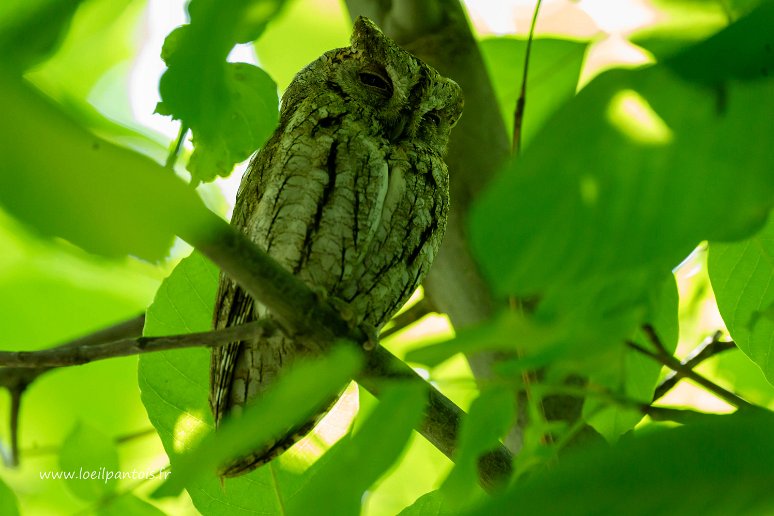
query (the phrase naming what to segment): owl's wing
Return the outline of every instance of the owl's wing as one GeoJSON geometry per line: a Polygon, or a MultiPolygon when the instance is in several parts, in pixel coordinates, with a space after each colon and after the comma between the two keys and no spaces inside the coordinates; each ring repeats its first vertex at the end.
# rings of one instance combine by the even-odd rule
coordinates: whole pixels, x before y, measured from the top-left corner
{"type": "MultiPolygon", "coordinates": [[[[278,133],[253,161],[240,188],[232,224],[246,234],[284,267],[322,294],[335,294],[362,260],[378,227],[387,186],[387,168],[384,148],[374,142],[362,127],[355,127],[343,113],[333,113],[328,111],[329,122],[310,116],[300,116],[301,124],[285,127],[285,133],[278,133]]],[[[305,352],[282,335],[250,342],[237,342],[212,350],[210,400],[217,423],[235,405],[241,405],[265,388],[270,379],[276,377],[282,367],[305,352]],[[232,392],[236,381],[241,392],[232,392]]],[[[231,326],[270,315],[231,279],[221,276],[214,319],[215,327],[231,326]]]]}

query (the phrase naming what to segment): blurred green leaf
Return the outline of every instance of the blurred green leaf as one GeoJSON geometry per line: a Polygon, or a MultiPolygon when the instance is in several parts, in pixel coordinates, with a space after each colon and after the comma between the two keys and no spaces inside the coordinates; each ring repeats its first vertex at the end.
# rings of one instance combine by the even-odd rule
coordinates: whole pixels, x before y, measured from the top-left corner
{"type": "Polygon", "coordinates": [[[339,2],[317,1],[295,2],[286,2],[286,6],[278,16],[272,20],[254,46],[262,67],[269,71],[281,90],[284,90],[298,71],[330,49],[348,46],[352,27],[345,3],[339,2]]]}
{"type": "Polygon", "coordinates": [[[774,307],[774,243],[774,217],[770,217],[768,224],[758,233],[749,239],[740,242],[730,243],[711,242],[709,247],[708,268],[710,278],[717,302],[718,308],[729,331],[737,346],[761,368],[769,382],[774,386],[774,363],[771,359],[774,349],[774,318],[770,315],[774,307]]]}
{"type": "Polygon", "coordinates": [[[462,421],[455,460],[455,466],[445,481],[440,490],[447,502],[444,506],[448,509],[458,509],[481,497],[483,493],[479,486],[478,461],[483,454],[497,447],[509,430],[514,420],[516,404],[511,386],[504,388],[492,388],[483,390],[478,398],[473,402],[467,415],[462,421]]]}
{"type": "MultiPolygon", "coordinates": [[[[157,430],[171,462],[175,465],[180,454],[190,451],[214,427],[208,401],[210,353],[207,349],[192,348],[180,350],[141,355],[138,375],[142,399],[152,423],[157,430]]],[[[268,513],[278,513],[306,481],[306,474],[297,472],[306,470],[324,448],[324,444],[316,440],[312,446],[309,442],[301,449],[294,448],[277,459],[247,475],[225,480],[225,488],[214,472],[189,484],[186,488],[198,510],[206,514],[232,514],[235,506],[268,513]]],[[[218,269],[195,251],[191,256],[181,261],[159,290],[155,300],[147,312],[145,335],[173,334],[208,330],[211,326],[218,276],[218,269]]]]}
{"type": "Polygon", "coordinates": [[[16,496],[9,486],[0,479],[0,514],[11,516],[19,516],[18,504],[16,496]]]}
{"type": "Polygon", "coordinates": [[[159,161],[164,159],[168,151],[168,140],[136,121],[134,112],[137,107],[135,103],[143,93],[135,90],[141,47],[149,42],[137,37],[138,33],[153,28],[145,26],[151,22],[145,14],[148,2],[144,0],[90,0],[82,3],[76,12],[66,36],[58,49],[43,62],[25,72],[24,77],[57,102],[59,107],[85,128],[98,135],[122,146],[128,146],[159,161]]]}
{"type": "Polygon", "coordinates": [[[339,347],[327,356],[318,359],[298,362],[280,377],[274,385],[244,410],[239,418],[227,420],[216,432],[208,434],[195,449],[179,457],[173,468],[173,475],[154,493],[154,497],[177,495],[186,485],[200,477],[211,475],[223,463],[247,453],[306,421],[328,405],[357,372],[361,364],[359,355],[349,347],[339,347]]]}
{"type": "Polygon", "coordinates": [[[399,457],[415,427],[420,423],[426,403],[426,392],[421,386],[396,384],[386,389],[376,409],[350,439],[343,439],[328,451],[328,460],[322,466],[313,470],[312,475],[297,497],[293,498],[288,505],[288,514],[295,515],[316,514],[359,514],[363,494],[399,457]]]}
{"type": "Polygon", "coordinates": [[[119,483],[117,479],[107,477],[115,474],[119,469],[118,453],[113,440],[108,436],[95,429],[83,424],[78,424],[71,432],[62,445],[59,458],[59,463],[62,473],[72,475],[72,478],[65,478],[68,487],[73,494],[85,500],[92,501],[97,500],[114,491],[119,483]]]}
{"type": "Polygon", "coordinates": [[[653,21],[644,28],[634,33],[630,38],[633,43],[644,48],[653,54],[660,61],[678,52],[690,45],[708,37],[721,30],[732,21],[746,14],[759,4],[761,0],[724,0],[720,2],[709,2],[702,0],[651,0],[651,4],[656,14],[653,21]]]}
{"type": "Polygon", "coordinates": [[[63,237],[92,252],[113,256],[132,254],[148,260],[156,260],[166,255],[174,234],[206,231],[208,214],[196,195],[171,173],[144,156],[109,143],[88,133],[24,83],[0,68],[0,109],[4,114],[4,122],[0,123],[0,146],[4,159],[0,173],[0,201],[10,213],[45,235],[63,237]]]}
{"type": "Polygon", "coordinates": [[[445,504],[445,498],[441,490],[434,490],[423,495],[412,504],[400,512],[398,516],[452,516],[457,512],[446,509],[445,504]]]}
{"type": "MultiPolygon", "coordinates": [[[[522,129],[522,148],[526,147],[546,121],[558,108],[574,96],[588,44],[583,42],[555,39],[540,38],[533,41],[528,74],[526,105],[522,129]]],[[[479,43],[506,125],[512,135],[517,98],[520,93],[526,48],[526,40],[508,37],[486,38],[479,43]]]]}
{"type": "Polygon", "coordinates": [[[37,0],[33,1],[7,0],[0,12],[0,58],[7,64],[22,69],[29,68],[45,58],[58,47],[69,27],[72,17],[83,0],[37,0]]]}
{"type": "Polygon", "coordinates": [[[774,417],[770,412],[758,411],[750,414],[708,417],[709,421],[667,430],[656,430],[613,447],[601,447],[585,450],[564,459],[553,469],[536,474],[483,504],[469,514],[507,514],[518,508],[519,513],[548,515],[583,514],[669,515],[678,514],[724,515],[733,514],[767,514],[774,510],[774,496],[770,488],[774,479],[774,469],[770,466],[774,448],[771,434],[774,429],[774,417]]]}
{"type": "Polygon", "coordinates": [[[214,179],[218,175],[228,175],[234,164],[245,159],[262,144],[276,124],[278,108],[276,88],[266,74],[253,66],[244,63],[230,64],[225,61],[234,44],[245,42],[258,37],[267,23],[281,8],[285,1],[195,0],[189,4],[190,23],[174,30],[165,41],[162,55],[168,67],[159,84],[162,101],[157,108],[158,112],[182,121],[184,125],[192,129],[196,146],[196,157],[189,165],[194,184],[214,179]]]}
{"type": "MultiPolygon", "coordinates": [[[[602,350],[630,334],[647,313],[647,293],[703,239],[741,239],[762,225],[774,201],[774,180],[770,168],[774,153],[767,130],[774,107],[772,79],[738,80],[753,75],[745,68],[711,68],[718,80],[728,79],[722,91],[683,81],[666,66],[654,66],[637,70],[609,72],[598,77],[553,116],[520,160],[513,162],[495,178],[473,208],[470,221],[472,246],[492,287],[498,295],[542,296],[535,317],[555,322],[576,313],[573,339],[582,350],[587,342],[602,350]]],[[[759,24],[746,18],[732,31],[718,34],[727,44],[725,51],[732,55],[757,52],[766,35],[754,29],[759,24]]],[[[712,44],[687,50],[685,56],[694,56],[716,54],[712,44]]]]}
{"type": "MultiPolygon", "coordinates": [[[[612,361],[612,367],[601,366],[591,371],[588,378],[590,383],[603,386],[612,392],[646,404],[650,404],[662,368],[661,364],[622,344],[612,349],[608,359],[612,361]]],[[[661,342],[668,351],[673,353],[677,347],[679,330],[678,317],[678,296],[674,277],[670,276],[662,285],[658,285],[651,293],[648,314],[644,319],[652,325],[661,342]]],[[[642,411],[590,397],[585,400],[583,409],[584,419],[609,441],[615,442],[619,436],[630,430],[643,418],[642,411]]],[[[632,339],[646,349],[654,349],[652,344],[639,328],[632,339]]]]}
{"type": "MultiPolygon", "coordinates": [[[[765,1],[757,8],[740,20],[704,41],[679,53],[664,63],[675,73],[691,81],[720,88],[719,97],[725,94],[725,84],[731,80],[764,80],[774,75],[774,50],[772,50],[772,40],[769,30],[774,22],[774,2],[765,1]]],[[[718,110],[722,116],[725,108],[724,103],[725,99],[721,98],[718,102],[718,110]]]]}
{"type": "Polygon", "coordinates": [[[131,494],[124,494],[115,498],[111,499],[106,503],[98,505],[94,513],[98,516],[164,516],[165,512],[151,504],[131,494]]]}

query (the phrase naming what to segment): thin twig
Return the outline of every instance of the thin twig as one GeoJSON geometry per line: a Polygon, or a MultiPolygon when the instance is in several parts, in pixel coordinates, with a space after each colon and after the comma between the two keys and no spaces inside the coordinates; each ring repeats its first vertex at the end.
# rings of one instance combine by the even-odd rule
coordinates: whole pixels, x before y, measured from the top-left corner
{"type": "Polygon", "coordinates": [[[686,367],[677,359],[666,350],[663,344],[651,326],[647,325],[642,328],[657,351],[652,351],[647,349],[632,341],[627,341],[627,345],[631,348],[651,358],[665,366],[679,373],[684,377],[693,381],[727,402],[732,405],[738,408],[753,408],[751,404],[732,392],[727,390],[695,372],[691,369],[686,367]]]}
{"type": "Polygon", "coordinates": [[[514,116],[514,124],[512,148],[513,155],[516,156],[520,155],[522,129],[526,100],[527,83],[529,64],[536,23],[542,0],[537,0],[534,11],[528,36],[527,41],[520,94],[517,100],[514,116]]]}
{"type": "Polygon", "coordinates": [[[19,417],[22,395],[27,386],[21,385],[10,390],[11,399],[9,425],[10,425],[10,452],[7,463],[8,467],[16,467],[19,463],[19,445],[18,441],[19,437],[19,417]]]}
{"type": "Polygon", "coordinates": [[[165,163],[165,168],[174,169],[181,148],[189,129],[189,128],[186,124],[181,122],[178,135],[167,156],[165,163]]]}
{"type": "MultiPolygon", "coordinates": [[[[303,281],[291,274],[252,242],[213,213],[207,212],[203,225],[181,236],[230,275],[251,295],[269,308],[283,329],[290,333],[312,353],[323,354],[337,342],[343,340],[363,344],[374,339],[360,328],[351,326],[332,305],[321,302],[303,281]]],[[[85,348],[96,347],[96,352],[82,348],[44,350],[37,352],[7,352],[0,354],[0,364],[39,367],[49,363],[58,366],[79,364],[94,360],[143,352],[149,349],[171,349],[184,346],[204,345],[210,334],[220,335],[211,339],[211,345],[217,345],[226,340],[234,341],[256,335],[246,330],[246,325],[201,334],[148,338],[123,339],[119,341],[90,345],[85,348]],[[232,331],[227,340],[221,337],[232,331]]],[[[462,419],[464,412],[436,389],[428,384],[428,410],[418,431],[453,461],[459,426],[452,423],[462,419]]],[[[378,345],[375,350],[366,353],[366,369],[357,380],[366,388],[378,396],[385,378],[398,376],[409,381],[427,383],[408,366],[378,345]]],[[[511,455],[504,446],[499,446],[483,463],[480,478],[482,485],[488,488],[502,483],[510,474],[511,455]]]]}
{"type": "MultiPolygon", "coordinates": [[[[707,339],[698,346],[688,355],[681,361],[682,365],[689,369],[693,369],[701,363],[711,357],[723,352],[736,348],[735,342],[731,341],[723,341],[719,340],[721,333],[717,332],[713,336],[707,339]]],[[[660,399],[676,385],[683,376],[679,371],[670,371],[657,387],[654,392],[653,401],[660,399]]]]}
{"type": "Polygon", "coordinates": [[[0,366],[39,368],[44,367],[58,367],[80,365],[97,360],[175,349],[194,347],[213,347],[258,337],[275,330],[271,320],[259,320],[241,325],[205,332],[155,337],[136,337],[107,342],[76,346],[66,345],[44,350],[21,352],[0,351],[0,366]]]}

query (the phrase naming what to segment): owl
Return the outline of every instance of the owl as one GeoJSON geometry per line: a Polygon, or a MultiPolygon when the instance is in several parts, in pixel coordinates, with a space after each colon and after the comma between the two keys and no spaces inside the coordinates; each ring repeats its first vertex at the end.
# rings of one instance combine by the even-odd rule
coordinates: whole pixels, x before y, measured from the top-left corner
{"type": "MultiPolygon", "coordinates": [[[[447,168],[443,158],[451,129],[461,115],[463,100],[460,87],[395,44],[367,18],[356,19],[350,46],[328,51],[297,74],[282,97],[279,126],[264,147],[254,156],[239,188],[232,223],[290,272],[300,278],[316,292],[347,307],[351,323],[377,330],[397,312],[419,285],[431,265],[444,233],[449,203],[447,168]]],[[[212,350],[210,380],[210,403],[217,426],[226,416],[238,415],[248,402],[260,396],[292,362],[310,352],[292,338],[279,333],[249,341],[236,342],[212,350]]],[[[214,326],[220,328],[273,316],[233,281],[222,274],[215,307],[214,326]]],[[[224,466],[219,474],[232,477],[249,471],[283,452],[313,427],[319,416],[247,455],[224,466]]]]}

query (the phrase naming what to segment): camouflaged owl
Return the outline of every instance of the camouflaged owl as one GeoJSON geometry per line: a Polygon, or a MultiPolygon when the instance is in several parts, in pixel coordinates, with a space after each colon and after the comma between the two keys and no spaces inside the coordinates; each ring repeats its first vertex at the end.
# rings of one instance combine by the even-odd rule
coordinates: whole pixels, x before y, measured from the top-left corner
{"type": "MultiPolygon", "coordinates": [[[[283,266],[318,292],[347,305],[356,323],[381,328],[401,307],[420,284],[429,269],[443,237],[449,205],[448,172],[443,159],[450,131],[462,113],[463,97],[459,86],[393,43],[367,18],[356,19],[350,47],[331,50],[299,72],[287,89],[282,100],[279,126],[264,147],[254,157],[239,189],[232,223],[283,266]]],[[[277,333],[272,336],[234,343],[212,350],[210,400],[216,424],[232,414],[238,414],[249,401],[260,396],[293,361],[307,351],[287,335],[277,333]]],[[[273,316],[233,281],[222,274],[214,314],[216,329],[273,316]]],[[[316,419],[287,432],[253,453],[222,467],[221,475],[233,476],[248,472],[284,451],[313,427],[316,419]]]]}

